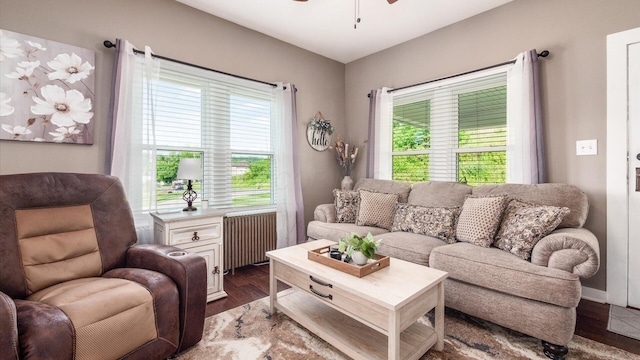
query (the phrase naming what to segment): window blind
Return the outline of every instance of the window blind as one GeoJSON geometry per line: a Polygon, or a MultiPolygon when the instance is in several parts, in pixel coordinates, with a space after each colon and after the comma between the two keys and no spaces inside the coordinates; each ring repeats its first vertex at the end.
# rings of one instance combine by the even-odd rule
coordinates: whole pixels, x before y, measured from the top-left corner
{"type": "Polygon", "coordinates": [[[272,183],[274,167],[273,133],[272,118],[275,99],[272,86],[237,78],[167,61],[161,61],[159,77],[152,84],[148,92],[152,102],[144,113],[142,134],[147,154],[153,159],[151,173],[156,177],[156,209],[167,209],[183,206],[182,193],[186,189],[187,179],[176,179],[171,176],[177,173],[177,166],[180,157],[196,157],[202,159],[202,177],[194,182],[194,190],[199,193],[195,205],[199,206],[201,199],[209,199],[209,207],[220,208],[273,206],[275,197],[275,187],[272,183]]]}
{"type": "Polygon", "coordinates": [[[406,90],[393,94],[393,114],[392,147],[393,179],[411,182],[426,181],[457,181],[475,185],[485,183],[504,183],[506,178],[506,70],[498,70],[488,74],[479,74],[459,80],[448,80],[406,90]]]}

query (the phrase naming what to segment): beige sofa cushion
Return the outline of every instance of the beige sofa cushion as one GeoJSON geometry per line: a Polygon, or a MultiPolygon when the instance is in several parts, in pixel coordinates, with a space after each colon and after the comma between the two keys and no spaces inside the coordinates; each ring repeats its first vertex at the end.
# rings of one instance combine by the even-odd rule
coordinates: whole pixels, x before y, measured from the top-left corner
{"type": "Polygon", "coordinates": [[[501,220],[502,214],[506,205],[507,196],[468,196],[463,205],[458,221],[456,229],[456,239],[460,241],[467,242],[484,247],[489,247],[493,242],[501,220]]]}
{"type": "Polygon", "coordinates": [[[566,184],[511,184],[489,185],[482,185],[473,189],[473,195],[492,195],[505,194],[512,198],[517,198],[523,201],[530,202],[542,205],[548,205],[560,207],[568,207],[571,211],[563,219],[558,228],[579,228],[583,226],[587,218],[589,210],[589,204],[585,193],[575,186],[566,184]]]}
{"type": "Polygon", "coordinates": [[[430,267],[449,272],[449,278],[478,286],[521,297],[566,307],[576,307],[581,298],[581,284],[578,276],[559,269],[554,269],[536,265],[496,248],[485,248],[466,243],[457,243],[450,245],[434,248],[429,259],[430,267]]]}
{"type": "Polygon", "coordinates": [[[420,182],[413,185],[409,194],[408,203],[414,205],[418,205],[432,207],[461,207],[467,195],[471,195],[473,187],[468,185],[454,182],[420,182]]]}
{"type": "Polygon", "coordinates": [[[382,239],[378,247],[377,253],[426,266],[429,266],[430,255],[433,249],[437,247],[447,245],[444,241],[433,237],[405,232],[394,232],[374,236],[375,240],[382,239]]]}
{"type": "Polygon", "coordinates": [[[354,188],[357,191],[363,189],[383,193],[396,194],[399,196],[398,201],[401,202],[406,203],[408,199],[411,188],[411,184],[399,181],[390,180],[386,180],[366,178],[361,178],[356,184],[354,188]]]}
{"type": "Polygon", "coordinates": [[[389,230],[392,225],[396,205],[398,202],[398,195],[391,193],[384,193],[368,191],[360,188],[359,192],[360,200],[360,204],[355,224],[361,226],[375,226],[389,230]]]}

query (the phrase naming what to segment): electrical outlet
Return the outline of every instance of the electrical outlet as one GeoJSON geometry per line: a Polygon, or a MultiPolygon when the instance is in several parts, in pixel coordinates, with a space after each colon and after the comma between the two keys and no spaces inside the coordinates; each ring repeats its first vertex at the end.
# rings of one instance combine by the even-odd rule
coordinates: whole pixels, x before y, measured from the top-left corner
{"type": "Polygon", "coordinates": [[[597,150],[597,142],[596,138],[591,140],[582,140],[576,141],[576,155],[580,156],[583,155],[597,155],[598,151],[597,150]]]}

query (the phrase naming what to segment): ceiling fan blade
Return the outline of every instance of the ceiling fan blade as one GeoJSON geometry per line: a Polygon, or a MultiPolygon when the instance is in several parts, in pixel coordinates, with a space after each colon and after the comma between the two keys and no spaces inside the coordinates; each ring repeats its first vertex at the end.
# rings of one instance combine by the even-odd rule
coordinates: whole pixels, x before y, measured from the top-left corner
{"type": "Polygon", "coordinates": [[[389,4],[393,4],[398,0],[387,0],[389,4]]]}

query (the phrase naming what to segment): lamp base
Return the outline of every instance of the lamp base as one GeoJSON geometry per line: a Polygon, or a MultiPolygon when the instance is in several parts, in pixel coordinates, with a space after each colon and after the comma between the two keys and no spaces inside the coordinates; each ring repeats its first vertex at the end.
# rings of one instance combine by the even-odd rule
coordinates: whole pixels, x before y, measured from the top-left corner
{"type": "Polygon", "coordinates": [[[183,194],[183,198],[187,203],[187,207],[182,210],[184,211],[196,211],[197,209],[196,207],[192,206],[193,202],[197,199],[197,194],[192,188],[192,180],[188,180],[188,186],[186,192],[185,190],[183,194]]]}

